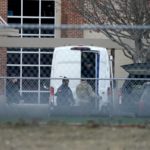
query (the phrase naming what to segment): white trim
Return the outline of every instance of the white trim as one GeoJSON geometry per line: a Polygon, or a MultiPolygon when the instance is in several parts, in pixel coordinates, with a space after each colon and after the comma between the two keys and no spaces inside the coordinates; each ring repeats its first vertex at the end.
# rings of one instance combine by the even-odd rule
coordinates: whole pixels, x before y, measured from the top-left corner
{"type": "Polygon", "coordinates": [[[0,16],[0,24],[8,25],[6,21],[0,16]]]}

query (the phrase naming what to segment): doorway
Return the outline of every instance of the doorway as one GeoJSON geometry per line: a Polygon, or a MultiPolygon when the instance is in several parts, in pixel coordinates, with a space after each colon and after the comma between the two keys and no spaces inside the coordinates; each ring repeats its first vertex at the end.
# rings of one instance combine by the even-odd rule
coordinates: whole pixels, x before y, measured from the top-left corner
{"type": "Polygon", "coordinates": [[[97,80],[94,80],[99,77],[99,57],[98,53],[93,52],[89,51],[85,51],[81,53],[81,77],[84,78],[88,78],[90,79],[86,81],[91,85],[91,86],[94,92],[95,91],[97,94],[98,90],[98,84],[97,80]]]}

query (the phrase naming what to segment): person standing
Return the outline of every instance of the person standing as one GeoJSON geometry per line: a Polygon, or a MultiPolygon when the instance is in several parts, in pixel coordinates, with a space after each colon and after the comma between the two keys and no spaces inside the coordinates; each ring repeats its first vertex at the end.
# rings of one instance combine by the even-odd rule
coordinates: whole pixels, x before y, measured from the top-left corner
{"type": "Polygon", "coordinates": [[[92,79],[85,80],[87,81],[87,84],[88,82],[94,91],[95,89],[95,78],[94,80],[95,76],[95,68],[93,64],[91,62],[93,61],[87,61],[89,62],[84,62],[83,64],[83,68],[84,68],[82,73],[82,77],[83,76],[86,78],[94,78],[92,79]]]}
{"type": "Polygon", "coordinates": [[[70,106],[74,104],[74,100],[73,96],[72,91],[69,86],[69,79],[65,77],[64,77],[62,81],[62,85],[58,88],[56,93],[55,96],[57,96],[57,100],[56,98],[57,104],[59,106],[70,106]]]}
{"type": "Polygon", "coordinates": [[[7,88],[7,97],[8,101],[7,99],[8,103],[19,103],[20,99],[19,88],[19,82],[17,78],[13,78],[9,80],[8,79],[7,88]]]}
{"type": "Polygon", "coordinates": [[[96,92],[93,92],[93,90],[91,86],[85,79],[81,79],[80,85],[79,83],[76,88],[76,93],[77,97],[79,100],[79,104],[82,106],[94,107],[92,108],[96,107],[96,104],[99,99],[99,96],[94,93],[96,92]]]}

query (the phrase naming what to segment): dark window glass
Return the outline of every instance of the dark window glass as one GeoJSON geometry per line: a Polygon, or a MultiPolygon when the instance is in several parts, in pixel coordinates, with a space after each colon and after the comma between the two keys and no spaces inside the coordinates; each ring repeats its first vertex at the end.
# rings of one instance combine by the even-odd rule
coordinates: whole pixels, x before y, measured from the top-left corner
{"type": "Polygon", "coordinates": [[[8,16],[20,16],[21,14],[21,0],[8,0],[8,16]]]}
{"type": "Polygon", "coordinates": [[[54,48],[43,48],[42,47],[41,52],[53,52],[54,50],[54,48]]]}
{"type": "MultiPolygon", "coordinates": [[[[41,34],[45,34],[44,38],[47,34],[54,34],[54,30],[52,29],[41,29],[41,34]]],[[[49,37],[48,35],[47,37],[49,37]]]]}
{"type": "Polygon", "coordinates": [[[30,49],[32,48],[23,48],[22,51],[24,51],[29,52],[27,51],[32,52],[37,52],[39,50],[35,48],[30,49]]]}
{"type": "Polygon", "coordinates": [[[19,48],[7,48],[7,51],[21,51],[21,49],[19,48]]]}
{"type": "Polygon", "coordinates": [[[31,34],[33,35],[25,34],[21,37],[28,37],[32,38],[30,37],[34,38],[38,38],[40,36],[37,34],[33,34],[35,35],[31,34]]]}
{"type": "MultiPolygon", "coordinates": [[[[49,24],[54,25],[54,19],[41,19],[41,23],[44,24],[49,24]]],[[[41,29],[41,34],[54,34],[54,29],[41,29]]]]}
{"type": "Polygon", "coordinates": [[[52,54],[41,54],[41,64],[51,65],[52,61],[52,54]]]}
{"type": "MultiPolygon", "coordinates": [[[[39,32],[39,30],[37,29],[23,29],[23,34],[38,34],[39,32]]],[[[31,37],[30,35],[29,37],[31,37]]]]}
{"type": "Polygon", "coordinates": [[[22,70],[22,76],[25,77],[38,77],[38,67],[33,67],[27,66],[29,67],[23,67],[22,70]]]}
{"type": "MultiPolygon", "coordinates": [[[[39,33],[39,29],[37,28],[32,28],[28,27],[30,28],[23,28],[23,33],[26,34],[38,34],[39,33]]],[[[23,20],[23,24],[39,24],[39,20],[38,19],[30,18],[26,18],[24,19],[23,20]]]]}
{"type": "Polygon", "coordinates": [[[23,16],[39,16],[39,1],[37,0],[38,1],[34,0],[35,1],[29,0],[23,0],[23,16]]]}
{"type": "Polygon", "coordinates": [[[38,90],[38,79],[23,79],[22,82],[22,89],[25,90],[38,90]]]}
{"type": "Polygon", "coordinates": [[[56,38],[52,35],[45,34],[45,35],[40,36],[40,38],[56,38]]]}
{"type": "MultiPolygon", "coordinates": [[[[21,19],[19,18],[9,18],[8,16],[8,24],[11,24],[9,25],[14,24],[20,24],[21,23],[21,19]]],[[[14,29],[17,29],[19,33],[21,33],[21,29],[18,27],[14,27],[14,29]]]]}
{"type": "Polygon", "coordinates": [[[21,23],[21,19],[19,18],[8,18],[8,22],[9,24],[13,23],[14,25],[14,23],[19,24],[21,23]]]}
{"type": "Polygon", "coordinates": [[[7,76],[14,76],[14,75],[18,77],[20,76],[20,67],[18,66],[7,66],[7,76]]]}
{"type": "Polygon", "coordinates": [[[23,54],[23,61],[22,59],[23,64],[38,64],[38,54],[33,54],[35,53],[31,54],[23,54]]]}
{"type": "Polygon", "coordinates": [[[41,77],[50,77],[51,69],[51,67],[41,67],[40,74],[41,77]]]}
{"type": "Polygon", "coordinates": [[[33,18],[24,18],[23,20],[23,24],[39,24],[39,19],[33,18]]]}
{"type": "Polygon", "coordinates": [[[55,5],[54,1],[42,1],[41,6],[41,15],[44,16],[54,16],[55,14],[55,5]]]}
{"type": "Polygon", "coordinates": [[[42,18],[41,21],[42,24],[49,24],[53,25],[55,23],[55,19],[53,18],[47,18],[49,19],[45,18],[42,18]]]}
{"type": "Polygon", "coordinates": [[[20,64],[20,54],[12,53],[8,53],[7,56],[7,64],[20,64]]]}

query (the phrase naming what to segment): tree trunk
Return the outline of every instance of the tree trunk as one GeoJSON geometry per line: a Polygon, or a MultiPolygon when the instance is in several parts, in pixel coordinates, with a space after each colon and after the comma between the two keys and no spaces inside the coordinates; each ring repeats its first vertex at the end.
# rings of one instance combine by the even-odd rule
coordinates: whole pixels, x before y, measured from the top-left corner
{"type": "Polygon", "coordinates": [[[142,39],[141,38],[137,38],[135,41],[135,53],[133,59],[134,59],[134,63],[144,63],[146,61],[143,55],[142,50],[143,52],[142,46],[143,48],[142,43],[142,39]]]}

